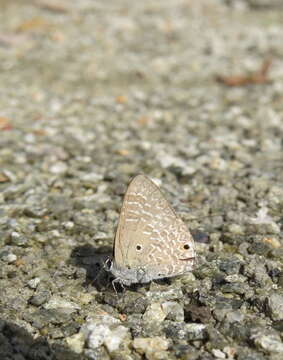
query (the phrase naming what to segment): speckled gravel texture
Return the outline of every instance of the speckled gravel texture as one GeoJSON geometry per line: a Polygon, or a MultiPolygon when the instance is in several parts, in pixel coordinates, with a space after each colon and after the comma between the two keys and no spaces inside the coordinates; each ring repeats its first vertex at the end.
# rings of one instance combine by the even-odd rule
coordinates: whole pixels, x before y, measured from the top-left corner
{"type": "Polygon", "coordinates": [[[108,360],[211,360],[215,359],[256,360],[279,360],[283,358],[283,183],[283,6],[280,0],[223,1],[219,0],[94,1],[2,0],[0,4],[0,332],[0,358],[20,360],[83,359],[108,360]],[[111,285],[111,278],[102,265],[111,252],[123,195],[130,179],[141,172],[157,181],[166,197],[195,236],[198,260],[192,274],[119,290],[117,296],[111,285]],[[258,71],[265,59],[272,59],[265,83],[230,87],[216,81],[217,76],[244,76],[258,71]]]}

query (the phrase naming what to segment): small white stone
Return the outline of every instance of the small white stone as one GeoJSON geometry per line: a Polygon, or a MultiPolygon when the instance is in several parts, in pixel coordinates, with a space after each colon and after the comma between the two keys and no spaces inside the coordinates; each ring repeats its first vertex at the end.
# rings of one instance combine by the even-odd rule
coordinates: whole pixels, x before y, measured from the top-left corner
{"type": "Polygon", "coordinates": [[[74,352],[80,354],[78,353],[82,353],[84,345],[85,339],[84,341],[84,336],[81,332],[79,333],[78,333],[66,338],[66,341],[70,349],[74,352]]]}
{"type": "Polygon", "coordinates": [[[87,304],[89,304],[93,299],[95,295],[95,291],[91,292],[93,293],[83,293],[79,294],[79,302],[84,305],[87,304]]]}
{"type": "Polygon", "coordinates": [[[238,234],[242,235],[244,233],[243,228],[244,227],[238,224],[231,224],[229,225],[228,226],[228,231],[234,234],[238,234]]]}
{"type": "Polygon", "coordinates": [[[57,238],[61,236],[59,231],[56,229],[52,230],[49,232],[54,238],[57,238]]]}
{"type": "Polygon", "coordinates": [[[255,231],[258,233],[267,234],[265,233],[274,234],[279,234],[280,232],[280,227],[272,218],[272,217],[267,214],[269,209],[264,206],[258,210],[257,215],[256,217],[251,217],[247,220],[247,224],[250,231],[255,231]]]}
{"type": "Polygon", "coordinates": [[[62,224],[65,229],[70,230],[74,228],[74,222],[70,221],[66,221],[68,222],[65,222],[62,224]]]}
{"type": "Polygon", "coordinates": [[[20,238],[20,236],[21,236],[18,232],[15,231],[11,232],[11,238],[16,239],[20,238]]]}
{"type": "Polygon", "coordinates": [[[93,320],[89,320],[81,329],[82,334],[87,342],[89,348],[94,349],[98,348],[99,346],[104,345],[110,353],[117,350],[122,343],[124,345],[130,342],[130,336],[129,329],[121,325],[119,320],[108,315],[97,315],[93,320]]]}
{"type": "Polygon", "coordinates": [[[36,277],[28,281],[28,286],[32,289],[36,289],[40,282],[41,281],[39,277],[36,277]]]}
{"type": "Polygon", "coordinates": [[[146,322],[152,323],[153,322],[160,323],[166,318],[167,314],[160,303],[154,303],[150,305],[149,305],[146,310],[143,316],[143,320],[146,322]]]}
{"type": "Polygon", "coordinates": [[[279,336],[278,336],[274,334],[267,335],[263,334],[259,334],[252,337],[254,340],[255,344],[262,348],[264,350],[270,353],[283,353],[283,344],[279,336]]]}
{"type": "Polygon", "coordinates": [[[36,138],[34,134],[30,133],[29,133],[25,135],[24,138],[26,142],[30,143],[34,143],[36,140],[36,138]]]}
{"type": "Polygon", "coordinates": [[[12,263],[16,261],[17,260],[17,256],[15,254],[11,253],[10,253],[5,257],[5,261],[8,263],[12,263]]]}
{"type": "Polygon", "coordinates": [[[283,320],[283,292],[277,292],[279,293],[274,293],[269,295],[267,298],[267,306],[269,313],[270,313],[273,320],[279,320],[277,321],[283,320]]]}
{"type": "Polygon", "coordinates": [[[160,163],[163,168],[167,168],[171,166],[177,166],[183,169],[185,169],[187,165],[185,161],[182,159],[178,157],[175,157],[171,155],[164,153],[159,159],[160,163]]]}
{"type": "Polygon", "coordinates": [[[233,275],[228,275],[225,277],[225,281],[230,283],[241,282],[245,282],[247,278],[244,276],[240,274],[231,274],[233,275]]]}
{"type": "Polygon", "coordinates": [[[206,327],[206,325],[197,323],[189,323],[185,325],[187,326],[186,327],[187,333],[191,334],[194,339],[202,339],[204,335],[204,330],[206,327]]]}
{"type": "Polygon", "coordinates": [[[212,349],[212,353],[216,358],[221,359],[225,359],[226,357],[225,352],[224,354],[221,350],[217,349],[212,349]]]}
{"type": "Polygon", "coordinates": [[[194,174],[197,170],[197,167],[190,166],[186,166],[186,167],[183,172],[184,175],[190,175],[194,174]]]}
{"type": "Polygon", "coordinates": [[[128,335],[129,331],[128,328],[125,327],[121,325],[119,325],[108,334],[109,335],[105,337],[104,344],[110,353],[118,349],[124,338],[128,335]]]}
{"type": "Polygon", "coordinates": [[[251,216],[249,220],[251,224],[275,224],[278,228],[278,225],[273,221],[272,217],[271,217],[266,213],[268,213],[268,209],[267,207],[263,207],[259,209],[257,213],[257,216],[252,218],[251,216]]]}
{"type": "Polygon", "coordinates": [[[231,360],[235,357],[236,353],[236,349],[235,347],[227,346],[225,347],[224,347],[223,351],[225,352],[228,357],[229,360],[231,360]]]}
{"type": "Polygon", "coordinates": [[[141,354],[145,354],[147,360],[152,360],[165,359],[166,351],[167,350],[169,346],[169,342],[167,339],[160,337],[154,337],[152,338],[135,338],[132,343],[132,344],[136,351],[140,353],[141,354]]]}
{"type": "Polygon", "coordinates": [[[80,309],[80,307],[79,305],[75,303],[64,299],[58,296],[53,296],[44,306],[45,309],[58,309],[61,311],[68,313],[72,313],[80,309]]]}
{"type": "Polygon", "coordinates": [[[91,182],[96,183],[102,180],[103,179],[103,175],[96,173],[89,173],[85,174],[81,176],[81,180],[91,182]]]}
{"type": "Polygon", "coordinates": [[[61,174],[66,172],[68,168],[67,164],[63,162],[59,161],[53,164],[52,165],[49,170],[53,174],[61,174]]]}

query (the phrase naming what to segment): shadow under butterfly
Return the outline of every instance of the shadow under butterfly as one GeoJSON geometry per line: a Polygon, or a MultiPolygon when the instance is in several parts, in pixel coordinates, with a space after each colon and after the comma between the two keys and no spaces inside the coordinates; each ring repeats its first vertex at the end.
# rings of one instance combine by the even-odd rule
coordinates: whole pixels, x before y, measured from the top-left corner
{"type": "Polygon", "coordinates": [[[185,274],[192,271],[196,256],[194,240],[191,234],[184,223],[177,215],[163,195],[158,187],[149,178],[144,175],[137,175],[131,181],[125,194],[115,237],[113,261],[109,260],[105,263],[115,278],[112,283],[115,290],[115,283],[120,283],[122,287],[140,283],[146,283],[153,280],[167,278],[185,274]]]}
{"type": "Polygon", "coordinates": [[[85,281],[83,285],[87,287],[90,285],[96,287],[99,291],[109,286],[111,276],[109,272],[107,271],[106,264],[112,256],[112,248],[108,247],[99,248],[88,244],[81,246],[79,246],[73,249],[69,262],[73,265],[85,269],[85,281]]]}

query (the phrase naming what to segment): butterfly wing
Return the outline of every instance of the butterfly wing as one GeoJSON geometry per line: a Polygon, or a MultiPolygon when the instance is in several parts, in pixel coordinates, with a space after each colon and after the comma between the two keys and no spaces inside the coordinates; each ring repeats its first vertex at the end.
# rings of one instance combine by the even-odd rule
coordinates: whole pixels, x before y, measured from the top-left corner
{"type": "Polygon", "coordinates": [[[173,276],[190,271],[192,268],[195,256],[194,242],[192,237],[182,220],[178,217],[157,186],[149,179],[143,175],[138,175],[133,179],[129,185],[124,198],[115,239],[114,253],[114,257],[116,265],[122,268],[127,268],[131,269],[140,267],[146,269],[152,268],[154,272],[162,272],[163,276],[173,276]]]}

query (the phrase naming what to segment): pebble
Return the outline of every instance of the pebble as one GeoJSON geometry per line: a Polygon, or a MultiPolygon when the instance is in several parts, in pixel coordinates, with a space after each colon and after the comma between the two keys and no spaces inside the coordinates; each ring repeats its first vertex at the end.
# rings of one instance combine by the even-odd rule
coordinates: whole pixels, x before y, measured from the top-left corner
{"type": "Polygon", "coordinates": [[[167,301],[169,302],[162,303],[162,308],[165,312],[167,314],[166,317],[167,319],[179,322],[183,322],[184,320],[184,307],[180,304],[178,302],[172,301],[167,301]]]}
{"type": "Polygon", "coordinates": [[[143,316],[143,320],[148,323],[161,323],[166,317],[168,313],[165,305],[165,309],[160,303],[153,303],[148,306],[143,316]]]}
{"type": "Polygon", "coordinates": [[[195,323],[188,323],[190,324],[186,324],[185,328],[187,333],[187,336],[189,341],[194,340],[201,340],[205,338],[205,333],[206,325],[195,323]]]}
{"type": "Polygon", "coordinates": [[[229,323],[239,322],[243,322],[245,318],[245,315],[240,311],[230,311],[232,312],[228,312],[226,316],[226,321],[229,323]]]}
{"type": "Polygon", "coordinates": [[[151,338],[136,338],[133,340],[132,345],[135,350],[142,355],[145,354],[146,359],[149,360],[159,360],[164,359],[166,355],[166,351],[168,348],[170,343],[168,339],[160,337],[153,337],[151,338]]]}
{"type": "Polygon", "coordinates": [[[66,338],[66,342],[71,350],[78,354],[82,353],[84,346],[85,341],[84,334],[81,332],[78,333],[66,338]]]}
{"type": "Polygon", "coordinates": [[[30,288],[32,289],[36,289],[40,282],[41,281],[40,278],[36,277],[37,278],[34,278],[28,281],[28,283],[27,283],[30,288]]]}
{"type": "Polygon", "coordinates": [[[35,306],[39,306],[38,307],[42,305],[46,302],[47,302],[50,297],[50,292],[47,290],[42,290],[40,291],[34,295],[29,299],[29,303],[35,306]]]}
{"type": "Polygon", "coordinates": [[[270,293],[266,299],[267,312],[269,313],[272,319],[272,320],[276,321],[279,320],[283,320],[283,291],[271,294],[270,293]]]}
{"type": "Polygon", "coordinates": [[[268,237],[264,237],[262,241],[267,244],[276,249],[278,249],[283,246],[282,245],[280,241],[277,237],[273,237],[272,236],[268,237]]]}
{"type": "Polygon", "coordinates": [[[225,359],[226,357],[225,353],[218,349],[212,349],[211,351],[215,358],[220,359],[225,359]]]}
{"type": "Polygon", "coordinates": [[[80,310],[80,306],[77,304],[71,301],[69,301],[60,297],[61,296],[52,296],[47,303],[44,304],[44,308],[47,309],[60,309],[60,311],[70,314],[77,311],[78,310],[80,310]]]}
{"type": "Polygon", "coordinates": [[[268,210],[265,206],[257,212],[257,216],[255,217],[251,217],[249,220],[249,230],[250,232],[254,232],[258,234],[279,234],[280,232],[280,227],[268,214],[267,216],[268,210]]]}
{"type": "Polygon", "coordinates": [[[279,335],[277,334],[265,334],[260,333],[253,335],[252,338],[256,346],[268,352],[269,353],[278,353],[283,354],[283,343],[279,335]]]}
{"type": "Polygon", "coordinates": [[[10,238],[10,242],[12,245],[19,246],[23,246],[27,244],[28,242],[27,238],[21,234],[15,231],[14,230],[11,234],[10,238]]]}
{"type": "Polygon", "coordinates": [[[56,175],[65,173],[67,171],[68,167],[66,163],[64,162],[57,162],[53,164],[52,164],[49,169],[49,170],[51,173],[56,175]]]}
{"type": "Polygon", "coordinates": [[[240,274],[231,274],[233,275],[228,275],[225,277],[224,278],[225,281],[231,283],[243,282],[247,281],[247,278],[244,276],[240,274]]]}
{"type": "Polygon", "coordinates": [[[7,263],[10,264],[16,261],[17,260],[17,256],[13,253],[6,251],[2,251],[0,255],[0,259],[1,259],[7,263]]]}
{"type": "Polygon", "coordinates": [[[236,257],[229,257],[229,258],[221,260],[220,259],[219,268],[220,270],[225,272],[227,275],[238,274],[242,263],[243,262],[236,257]]]}
{"type": "Polygon", "coordinates": [[[70,221],[66,221],[68,222],[63,222],[62,225],[65,229],[70,230],[72,230],[73,229],[75,225],[74,222],[70,221]]]}
{"type": "Polygon", "coordinates": [[[81,331],[84,336],[86,342],[88,347],[92,349],[96,349],[102,345],[104,345],[110,353],[119,349],[120,346],[129,342],[130,337],[130,333],[128,328],[120,324],[120,321],[110,316],[105,314],[106,315],[97,316],[92,320],[90,320],[82,326],[81,331]]]}

